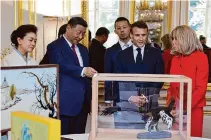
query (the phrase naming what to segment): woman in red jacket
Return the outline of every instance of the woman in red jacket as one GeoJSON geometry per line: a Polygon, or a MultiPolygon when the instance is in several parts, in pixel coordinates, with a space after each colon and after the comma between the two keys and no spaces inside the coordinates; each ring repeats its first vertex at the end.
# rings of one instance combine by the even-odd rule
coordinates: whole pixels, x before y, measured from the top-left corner
{"type": "MultiPolygon", "coordinates": [[[[205,96],[207,87],[208,77],[208,61],[207,56],[203,53],[203,49],[202,46],[197,38],[196,33],[189,27],[185,25],[181,25],[183,26],[178,26],[173,30],[171,34],[172,38],[172,48],[171,53],[176,56],[174,56],[172,60],[170,72],[170,74],[183,75],[184,75],[191,78],[192,80],[192,95],[191,118],[191,136],[198,137],[202,137],[203,119],[203,108],[206,104],[205,96]]],[[[179,99],[179,83],[171,83],[169,88],[168,90],[167,101],[167,105],[169,100],[172,97],[176,99],[179,99]]],[[[187,99],[188,98],[184,97],[184,109],[185,109],[187,99]]]]}

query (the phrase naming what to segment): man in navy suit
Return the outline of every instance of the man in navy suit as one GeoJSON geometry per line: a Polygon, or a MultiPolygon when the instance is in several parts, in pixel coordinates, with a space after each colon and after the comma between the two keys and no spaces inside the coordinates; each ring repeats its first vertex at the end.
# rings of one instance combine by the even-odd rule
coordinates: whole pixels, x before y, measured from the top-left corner
{"type": "MultiPolygon", "coordinates": [[[[116,73],[127,73],[134,74],[132,73],[141,74],[164,74],[164,66],[162,56],[162,54],[160,50],[151,46],[147,44],[148,36],[148,28],[147,24],[143,21],[137,21],[131,25],[131,29],[130,36],[132,40],[133,44],[132,46],[120,52],[117,56],[116,69],[116,73]]],[[[119,82],[116,87],[119,87],[118,96],[116,96],[117,106],[120,106],[122,108],[137,108],[137,113],[131,112],[130,111],[122,112],[122,114],[115,114],[114,117],[115,123],[115,127],[120,128],[132,128],[139,129],[144,128],[144,118],[138,113],[147,113],[152,108],[158,106],[158,100],[159,92],[163,84],[164,83],[144,82],[125,82],[123,91],[121,88],[123,86],[120,86],[121,82],[119,82]],[[124,89],[131,89],[125,93],[124,89]],[[143,97],[146,96],[147,100],[143,97]]]]}
{"type": "MultiPolygon", "coordinates": [[[[118,36],[119,37],[119,41],[111,47],[106,50],[105,57],[105,73],[115,73],[116,61],[116,57],[119,52],[131,46],[132,44],[131,40],[130,39],[130,24],[128,19],[124,17],[118,17],[115,22],[114,26],[115,28],[115,32],[118,36]]],[[[110,101],[116,98],[116,90],[115,86],[112,85],[112,82],[106,82],[105,85],[105,101],[106,103],[110,103],[110,101]]]]}
{"type": "Polygon", "coordinates": [[[61,130],[61,135],[68,134],[75,134],[84,133],[87,119],[87,116],[90,111],[91,99],[91,89],[90,82],[87,77],[91,77],[97,72],[93,68],[89,67],[88,52],[86,47],[79,43],[84,37],[86,31],[87,25],[86,21],[80,17],[74,17],[69,20],[66,28],[66,32],[63,37],[59,38],[48,45],[47,50],[49,60],[51,64],[59,64],[59,95],[60,110],[61,130]]]}
{"type": "MultiPolygon", "coordinates": [[[[117,64],[116,71],[118,73],[128,73],[149,74],[163,74],[164,72],[164,65],[162,57],[162,54],[160,50],[151,46],[147,44],[148,34],[148,28],[147,24],[143,21],[138,21],[134,23],[133,23],[131,27],[131,31],[130,35],[133,42],[133,43],[132,47],[126,49],[118,54],[117,59],[117,61],[116,66],[117,64]]],[[[136,83],[136,86],[140,88],[151,88],[158,89],[152,94],[159,94],[159,91],[162,87],[163,83],[143,82],[138,82],[140,83],[136,83]]],[[[131,96],[129,100],[132,103],[136,105],[137,104],[143,104],[141,99],[139,95],[135,96],[131,96]]]]}

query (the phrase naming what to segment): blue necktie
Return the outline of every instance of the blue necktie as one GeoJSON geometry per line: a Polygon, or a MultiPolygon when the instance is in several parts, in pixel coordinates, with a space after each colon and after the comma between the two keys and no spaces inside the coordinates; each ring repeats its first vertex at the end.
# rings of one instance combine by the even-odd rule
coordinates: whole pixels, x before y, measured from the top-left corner
{"type": "Polygon", "coordinates": [[[141,48],[138,48],[136,49],[138,52],[136,59],[136,63],[138,64],[141,64],[142,63],[142,59],[141,48]]]}

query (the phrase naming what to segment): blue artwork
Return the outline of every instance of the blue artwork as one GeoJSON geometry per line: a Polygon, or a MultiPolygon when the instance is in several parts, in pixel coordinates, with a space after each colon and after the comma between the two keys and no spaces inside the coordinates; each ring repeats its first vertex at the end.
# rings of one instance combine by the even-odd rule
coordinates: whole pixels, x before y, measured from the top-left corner
{"type": "Polygon", "coordinates": [[[1,136],[1,140],[8,140],[8,137],[6,135],[2,135],[4,136],[1,136]]]}
{"type": "Polygon", "coordinates": [[[32,140],[32,135],[29,131],[30,129],[27,124],[23,124],[22,126],[21,135],[21,140],[32,140]]]}
{"type": "Polygon", "coordinates": [[[203,31],[205,27],[206,13],[206,9],[207,1],[205,0],[191,0],[189,3],[189,26],[195,31],[197,35],[202,34],[204,34],[203,31]]]}

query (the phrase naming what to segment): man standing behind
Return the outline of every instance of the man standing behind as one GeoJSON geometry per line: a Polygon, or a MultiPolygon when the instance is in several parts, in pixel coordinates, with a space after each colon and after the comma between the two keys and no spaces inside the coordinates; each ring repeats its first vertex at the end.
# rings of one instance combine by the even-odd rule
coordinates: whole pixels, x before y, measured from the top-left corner
{"type": "Polygon", "coordinates": [[[206,37],[205,37],[202,35],[200,35],[199,38],[200,41],[204,49],[210,48],[206,45],[206,37]]]}
{"type": "MultiPolygon", "coordinates": [[[[116,62],[116,57],[119,52],[131,46],[132,44],[132,43],[130,39],[130,24],[128,19],[124,17],[118,17],[115,22],[114,26],[115,28],[115,32],[118,36],[119,37],[119,41],[111,47],[106,50],[105,57],[105,73],[113,73],[115,72],[116,62]]],[[[106,82],[105,85],[105,100],[108,104],[110,100],[115,100],[116,98],[116,94],[115,94],[117,89],[113,87],[115,87],[116,86],[112,86],[112,82],[106,82]]]]}
{"type": "Polygon", "coordinates": [[[108,29],[104,27],[101,27],[97,30],[96,35],[94,39],[93,38],[91,44],[89,48],[89,58],[90,66],[94,68],[94,69],[98,71],[98,73],[104,73],[104,57],[106,49],[105,48],[103,45],[107,40],[108,38],[109,33],[110,33],[108,29]]]}
{"type": "Polygon", "coordinates": [[[68,134],[75,134],[84,133],[87,119],[87,116],[90,111],[91,97],[91,88],[90,83],[87,77],[92,77],[96,72],[92,67],[88,67],[89,63],[88,56],[88,51],[86,47],[79,43],[84,37],[86,31],[87,25],[86,21],[80,17],[72,17],[68,22],[66,29],[66,33],[61,37],[49,44],[47,48],[50,64],[59,64],[59,74],[60,108],[61,130],[61,135],[68,134]]]}

